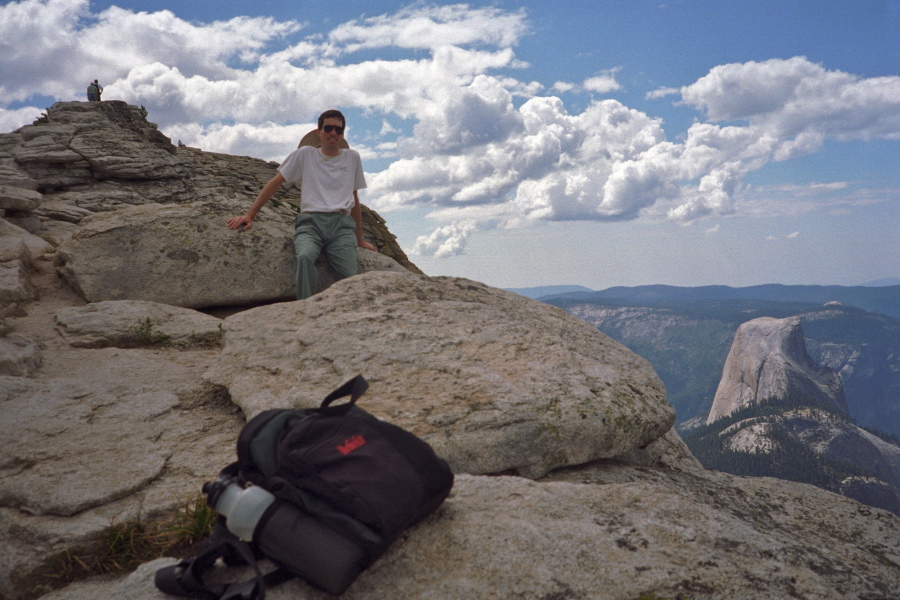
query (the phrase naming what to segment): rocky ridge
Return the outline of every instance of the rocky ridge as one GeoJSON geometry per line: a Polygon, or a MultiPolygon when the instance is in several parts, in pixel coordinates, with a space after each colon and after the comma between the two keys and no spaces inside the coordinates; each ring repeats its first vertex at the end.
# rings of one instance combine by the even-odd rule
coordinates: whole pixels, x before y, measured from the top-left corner
{"type": "MultiPolygon", "coordinates": [[[[57,102],[34,124],[0,136],[0,213],[4,218],[0,248],[0,296],[8,310],[33,298],[27,282],[29,263],[47,253],[56,253],[54,258],[74,289],[88,301],[128,299],[158,300],[184,306],[242,305],[293,298],[292,220],[302,202],[295,186],[283,186],[248,232],[233,232],[223,226],[228,217],[245,211],[276,170],[277,164],[247,157],[234,157],[175,145],[150,122],[142,109],[117,101],[95,103],[57,102]],[[202,264],[208,276],[176,289],[169,286],[185,280],[183,272],[197,273],[202,264]]],[[[361,252],[361,270],[388,269],[421,272],[403,252],[379,215],[363,206],[363,236],[377,248],[379,253],[361,252]]],[[[324,260],[319,263],[321,290],[335,280],[324,260]]]]}
{"type": "MultiPolygon", "coordinates": [[[[707,598],[892,598],[900,587],[900,518],[810,486],[763,478],[741,478],[702,470],[671,427],[674,415],[651,365],[586,324],[545,305],[466,280],[375,270],[335,284],[308,300],[257,307],[223,318],[143,298],[88,301],[58,275],[55,248],[91,229],[94,216],[71,223],[35,213],[38,208],[7,210],[5,222],[29,227],[49,240],[15,230],[11,261],[22,277],[22,293],[4,302],[8,343],[0,349],[5,371],[0,376],[0,427],[17,435],[0,447],[0,546],[6,559],[0,569],[0,599],[163,599],[152,585],[152,573],[171,558],[148,563],[131,575],[78,582],[58,590],[52,559],[91,545],[110,522],[166,515],[232,460],[235,437],[247,416],[269,406],[308,406],[351,375],[362,372],[373,384],[360,405],[423,436],[451,461],[459,477],[452,495],[439,511],[406,535],[344,594],[346,598],[604,598],[630,600],[641,596],[707,598]]],[[[174,191],[167,197],[155,185],[119,182],[119,197],[95,178],[73,206],[106,206],[105,214],[132,211],[131,204],[188,204],[216,199],[192,194],[198,176],[176,176],[183,164],[150,150],[160,166],[151,172],[174,191]],[[141,187],[152,201],[115,204],[115,198],[141,198],[141,187]]],[[[81,190],[51,186],[46,181],[86,181],[86,172],[124,175],[142,153],[86,164],[44,141],[53,158],[39,171],[41,201],[81,190]]],[[[327,597],[296,580],[269,592],[270,599],[327,597]]],[[[136,133],[127,126],[118,129],[150,146],[158,142],[152,132],[136,133]]],[[[77,263],[82,251],[73,244],[65,264],[77,263]]],[[[90,107],[71,112],[100,113],[107,109],[90,107]]],[[[178,279],[192,278],[190,262],[178,279]]],[[[70,207],[52,214],[75,214],[70,207]]]]}

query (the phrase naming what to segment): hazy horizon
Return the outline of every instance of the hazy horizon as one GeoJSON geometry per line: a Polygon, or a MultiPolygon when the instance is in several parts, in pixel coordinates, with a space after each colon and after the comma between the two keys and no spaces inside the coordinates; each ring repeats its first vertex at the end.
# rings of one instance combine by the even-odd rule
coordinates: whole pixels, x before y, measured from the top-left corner
{"type": "MultiPolygon", "coordinates": [[[[603,291],[612,287],[638,287],[665,286],[670,284],[657,284],[652,283],[633,286],[611,286],[607,288],[597,289],[575,284],[552,284],[536,286],[513,287],[505,288],[509,291],[532,290],[539,290],[547,288],[574,288],[583,289],[589,291],[603,291]]],[[[891,287],[900,285],[900,278],[885,278],[883,279],[873,280],[855,285],[839,287],[891,287]]],[[[792,284],[780,282],[768,282],[768,283],[749,285],[751,286],[725,286],[738,289],[746,287],[752,287],[772,285],[794,286],[795,285],[808,285],[811,287],[826,287],[839,284],[792,284]]],[[[687,288],[719,286],[724,284],[709,284],[700,286],[670,286],[673,287],[683,287],[687,288]]]]}

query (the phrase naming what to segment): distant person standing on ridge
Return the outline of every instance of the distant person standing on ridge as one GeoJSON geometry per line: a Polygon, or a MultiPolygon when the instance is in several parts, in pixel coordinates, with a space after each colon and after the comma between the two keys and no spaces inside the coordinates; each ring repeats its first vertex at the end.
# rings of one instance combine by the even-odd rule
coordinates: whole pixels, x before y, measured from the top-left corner
{"type": "Polygon", "coordinates": [[[97,102],[102,100],[102,94],[103,90],[102,86],[99,85],[98,80],[95,79],[93,83],[97,90],[96,98],[97,102]]]}
{"type": "Polygon", "coordinates": [[[99,101],[100,95],[100,90],[96,80],[90,83],[87,88],[87,93],[88,101],[99,101]]]}
{"type": "Polygon", "coordinates": [[[357,246],[378,252],[375,247],[363,239],[361,211],[357,190],[367,187],[359,153],[354,150],[340,147],[345,129],[345,119],[340,111],[329,110],[319,115],[317,134],[320,141],[320,147],[303,146],[291,153],[280,166],[277,173],[264,187],[246,214],[229,219],[228,228],[248,230],[255,216],[285,182],[297,184],[301,191],[301,213],[295,217],[295,232],[294,237],[296,294],[298,299],[308,298],[316,292],[317,283],[316,260],[322,250],[340,280],[357,274],[357,246]]]}

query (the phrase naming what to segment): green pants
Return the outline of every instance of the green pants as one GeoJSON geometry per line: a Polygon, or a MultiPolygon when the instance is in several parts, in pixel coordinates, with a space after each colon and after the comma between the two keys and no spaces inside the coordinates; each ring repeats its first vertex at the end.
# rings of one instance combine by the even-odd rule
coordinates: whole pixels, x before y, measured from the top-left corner
{"type": "Polygon", "coordinates": [[[336,213],[305,213],[296,216],[294,233],[296,294],[298,299],[308,298],[317,291],[317,274],[315,261],[323,250],[327,259],[339,280],[357,274],[357,252],[356,223],[352,216],[336,213]]]}

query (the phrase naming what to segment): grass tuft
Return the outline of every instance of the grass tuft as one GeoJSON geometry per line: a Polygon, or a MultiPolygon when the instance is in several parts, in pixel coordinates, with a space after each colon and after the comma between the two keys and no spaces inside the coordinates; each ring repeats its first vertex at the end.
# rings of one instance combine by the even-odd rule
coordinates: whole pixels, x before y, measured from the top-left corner
{"type": "Polygon", "coordinates": [[[131,328],[130,332],[138,344],[144,346],[167,345],[171,339],[169,335],[157,330],[155,325],[151,319],[148,317],[143,321],[131,328]]]}
{"type": "Polygon", "coordinates": [[[192,554],[200,542],[210,534],[219,515],[206,505],[205,496],[199,495],[186,500],[174,513],[165,519],[146,521],[139,518],[119,523],[113,522],[100,533],[94,543],[86,548],[65,551],[53,557],[46,562],[40,573],[54,587],[61,587],[74,581],[97,575],[117,575],[132,571],[142,564],[164,556],[186,556],[192,554]]]}

